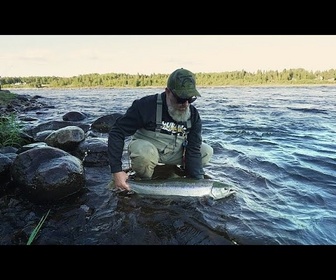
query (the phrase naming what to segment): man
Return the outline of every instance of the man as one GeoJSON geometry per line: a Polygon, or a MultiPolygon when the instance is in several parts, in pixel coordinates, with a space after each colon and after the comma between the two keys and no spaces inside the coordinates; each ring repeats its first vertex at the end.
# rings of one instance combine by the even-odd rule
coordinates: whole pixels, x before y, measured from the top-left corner
{"type": "Polygon", "coordinates": [[[125,137],[133,135],[128,147],[128,151],[131,162],[131,168],[135,172],[137,177],[144,179],[151,179],[154,172],[155,167],[159,164],[181,165],[188,177],[196,179],[204,179],[204,173],[203,166],[208,163],[213,153],[212,147],[202,142],[202,123],[197,109],[191,103],[201,96],[196,88],[195,75],[188,70],[182,68],[176,70],[168,76],[167,85],[163,93],[143,97],[134,101],[123,116],[117,119],[109,133],[108,142],[108,152],[110,167],[113,178],[115,188],[122,190],[130,190],[130,186],[127,182],[128,174],[122,170],[122,162],[121,160],[125,141],[125,137]]]}

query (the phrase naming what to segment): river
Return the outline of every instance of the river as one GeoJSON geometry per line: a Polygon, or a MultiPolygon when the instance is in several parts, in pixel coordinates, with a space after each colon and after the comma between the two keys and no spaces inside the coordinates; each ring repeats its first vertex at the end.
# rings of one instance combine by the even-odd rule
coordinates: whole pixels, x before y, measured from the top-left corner
{"type": "MultiPolygon", "coordinates": [[[[214,154],[209,164],[205,168],[206,173],[218,180],[230,185],[236,190],[236,194],[220,200],[213,200],[209,198],[156,198],[136,195],[128,196],[118,194],[105,187],[110,178],[109,167],[101,169],[87,168],[86,171],[90,179],[85,193],[75,199],[52,207],[49,214],[34,244],[91,245],[213,245],[231,244],[254,245],[336,245],[336,87],[328,86],[307,87],[243,87],[199,88],[201,95],[193,104],[198,108],[203,122],[203,139],[214,148],[214,154]]],[[[27,112],[28,115],[41,118],[45,121],[60,120],[64,114],[70,111],[79,111],[88,115],[88,123],[106,114],[125,112],[135,98],[162,92],[160,88],[140,89],[19,89],[10,91],[20,94],[41,95],[44,101],[55,105],[55,109],[48,109],[44,114],[37,116],[35,112],[27,112]]],[[[34,205],[23,199],[16,199],[16,213],[9,208],[0,207],[3,218],[2,227],[2,244],[20,244],[19,237],[22,231],[27,235],[50,207],[34,205]]]]}

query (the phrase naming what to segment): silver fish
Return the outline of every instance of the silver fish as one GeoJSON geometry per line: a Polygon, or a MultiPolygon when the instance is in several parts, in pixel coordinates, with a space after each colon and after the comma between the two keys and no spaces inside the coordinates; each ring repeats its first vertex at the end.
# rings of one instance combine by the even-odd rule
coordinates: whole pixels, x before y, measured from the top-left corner
{"type": "Polygon", "coordinates": [[[179,196],[200,197],[207,196],[212,198],[216,200],[227,197],[237,192],[224,183],[208,179],[201,179],[199,180],[182,178],[174,179],[158,180],[129,180],[128,182],[130,186],[132,192],[140,194],[160,196],[179,196]]]}

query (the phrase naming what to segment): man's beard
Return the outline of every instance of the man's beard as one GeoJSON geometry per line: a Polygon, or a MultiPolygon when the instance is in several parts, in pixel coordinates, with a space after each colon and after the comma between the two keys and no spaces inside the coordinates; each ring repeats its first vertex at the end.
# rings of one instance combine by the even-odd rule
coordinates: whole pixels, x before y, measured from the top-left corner
{"type": "Polygon", "coordinates": [[[182,111],[175,109],[172,105],[168,105],[168,112],[173,119],[177,122],[185,122],[189,119],[191,115],[190,111],[190,107],[188,106],[186,110],[182,111]]]}

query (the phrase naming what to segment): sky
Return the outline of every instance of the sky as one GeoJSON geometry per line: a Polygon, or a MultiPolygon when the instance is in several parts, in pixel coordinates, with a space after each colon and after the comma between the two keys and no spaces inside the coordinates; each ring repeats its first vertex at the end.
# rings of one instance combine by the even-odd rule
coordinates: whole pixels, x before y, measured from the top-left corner
{"type": "Polygon", "coordinates": [[[101,74],[116,73],[139,74],[168,74],[179,68],[184,68],[196,73],[203,73],[239,71],[243,70],[254,73],[258,70],[266,71],[302,68],[309,71],[322,71],[336,68],[336,35],[0,35],[0,77],[9,77],[50,76],[69,77],[95,73],[101,74]]]}

